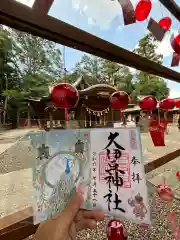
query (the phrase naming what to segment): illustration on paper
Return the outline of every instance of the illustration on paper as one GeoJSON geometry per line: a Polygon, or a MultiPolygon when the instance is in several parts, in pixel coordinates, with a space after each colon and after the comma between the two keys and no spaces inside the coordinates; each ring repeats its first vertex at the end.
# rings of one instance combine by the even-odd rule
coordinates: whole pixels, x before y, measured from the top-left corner
{"type": "Polygon", "coordinates": [[[128,202],[131,207],[133,207],[133,213],[136,217],[137,218],[144,219],[144,218],[147,213],[147,209],[143,201],[143,197],[139,194],[137,195],[136,195],[134,199],[132,198],[128,199],[128,202]]]}
{"type": "MultiPolygon", "coordinates": [[[[58,130],[56,131],[33,133],[30,136],[32,144],[37,153],[37,157],[35,161],[34,168],[33,180],[35,192],[34,222],[37,223],[50,217],[63,210],[75,192],[77,184],[82,183],[89,187],[90,175],[90,166],[88,154],[89,154],[89,134],[88,130],[58,130]]],[[[86,200],[84,204],[88,209],[88,189],[87,187],[86,200]]]]}

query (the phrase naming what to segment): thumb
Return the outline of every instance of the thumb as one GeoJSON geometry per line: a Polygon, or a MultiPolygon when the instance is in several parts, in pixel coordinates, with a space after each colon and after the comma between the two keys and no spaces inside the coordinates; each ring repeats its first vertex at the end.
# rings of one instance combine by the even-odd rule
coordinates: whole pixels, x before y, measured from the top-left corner
{"type": "Polygon", "coordinates": [[[69,203],[63,212],[61,216],[62,217],[63,215],[63,221],[66,226],[69,226],[71,224],[80,208],[83,202],[83,196],[82,192],[79,188],[75,195],[75,196],[69,203]]]}

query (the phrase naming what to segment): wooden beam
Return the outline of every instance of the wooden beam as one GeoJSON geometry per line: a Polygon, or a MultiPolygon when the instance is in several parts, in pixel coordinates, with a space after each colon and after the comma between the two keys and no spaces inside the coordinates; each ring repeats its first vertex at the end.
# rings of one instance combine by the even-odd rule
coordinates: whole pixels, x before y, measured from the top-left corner
{"type": "Polygon", "coordinates": [[[0,220],[0,231],[1,231],[6,228],[16,223],[23,221],[23,220],[28,218],[32,216],[33,212],[33,211],[32,207],[27,207],[29,208],[26,208],[22,210],[6,216],[1,219],[0,220]]]}
{"type": "Polygon", "coordinates": [[[33,216],[32,218],[33,211],[31,207],[29,207],[22,210],[7,216],[1,219],[0,220],[0,239],[3,240],[9,240],[13,239],[14,240],[18,240],[23,239],[33,234],[36,230],[38,226],[39,225],[34,226],[33,223],[33,216]]]}
{"type": "Polygon", "coordinates": [[[3,240],[21,240],[26,238],[35,233],[38,227],[38,225],[34,225],[33,222],[33,217],[30,217],[20,222],[14,224],[3,230],[0,230],[0,239],[3,240]]]}
{"type": "Polygon", "coordinates": [[[174,71],[140,56],[97,37],[73,26],[52,17],[42,14],[14,1],[8,0],[0,0],[0,23],[4,24],[11,27],[42,37],[60,44],[80,50],[115,62],[135,68],[142,71],[175,81],[180,83],[180,75],[178,72],[174,71]]]}
{"type": "Polygon", "coordinates": [[[155,160],[146,164],[145,167],[145,173],[151,172],[153,170],[158,168],[171,161],[180,156],[180,149],[179,149],[175,151],[170,153],[155,160]]]}
{"type": "Polygon", "coordinates": [[[173,0],[159,0],[170,13],[179,21],[180,21],[180,6],[173,0]]]}
{"type": "Polygon", "coordinates": [[[49,11],[54,1],[55,0],[35,0],[35,1],[32,8],[37,11],[43,14],[48,14],[49,11]]]}

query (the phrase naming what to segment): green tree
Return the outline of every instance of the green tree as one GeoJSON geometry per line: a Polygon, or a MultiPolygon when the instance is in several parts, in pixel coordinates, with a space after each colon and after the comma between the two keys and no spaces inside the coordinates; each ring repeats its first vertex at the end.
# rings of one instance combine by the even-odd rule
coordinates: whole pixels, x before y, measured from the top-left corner
{"type": "Polygon", "coordinates": [[[56,79],[58,79],[62,77],[62,67],[61,54],[60,50],[56,48],[56,44],[45,39],[40,38],[27,33],[22,32],[15,30],[9,30],[12,40],[13,44],[14,58],[19,66],[19,67],[21,74],[25,75],[32,74],[42,74],[50,76],[56,79]]]}
{"type": "MultiPolygon", "coordinates": [[[[17,68],[15,67],[16,63],[13,61],[12,54],[12,40],[10,36],[8,31],[2,28],[2,25],[0,28],[0,97],[1,103],[3,103],[3,110],[4,108],[3,115],[3,123],[5,123],[7,110],[8,106],[8,101],[9,97],[7,93],[9,88],[10,89],[16,91],[15,89],[17,89],[21,86],[19,81],[17,68]]],[[[1,118],[0,121],[1,123],[1,118]]]]}
{"type": "Polygon", "coordinates": [[[149,81],[146,81],[146,80],[143,75],[143,72],[140,76],[139,74],[139,80],[136,84],[135,89],[136,87],[136,94],[139,95],[151,95],[155,96],[158,100],[160,100],[165,97],[169,95],[169,88],[168,90],[167,85],[164,80],[160,78],[155,76],[151,77],[149,81]]]}
{"type": "Polygon", "coordinates": [[[134,88],[133,77],[128,67],[123,66],[117,63],[109,61],[108,60],[99,58],[85,54],[86,55],[83,55],[79,63],[78,62],[75,68],[75,69],[73,77],[74,76],[85,75],[88,80],[89,83],[93,85],[94,84],[105,83],[109,85],[114,86],[121,90],[125,91],[130,94],[134,91],[134,88]]]}
{"type": "MultiPolygon", "coordinates": [[[[135,89],[136,95],[153,95],[159,100],[166,96],[168,96],[169,92],[169,90],[166,83],[162,78],[143,72],[140,71],[136,76],[136,80],[135,89]]],[[[145,37],[140,40],[138,45],[134,52],[152,61],[162,64],[163,58],[162,54],[157,54],[156,51],[158,44],[157,40],[155,40],[151,33],[145,36],[145,37]]]]}
{"type": "Polygon", "coordinates": [[[76,83],[76,81],[81,74],[76,71],[75,72],[73,71],[68,73],[67,72],[66,76],[64,76],[65,79],[68,83],[73,84],[75,81],[76,83]]]}
{"type": "Polygon", "coordinates": [[[125,91],[129,94],[131,94],[134,90],[133,76],[130,71],[128,67],[120,65],[120,64],[103,59],[101,59],[102,63],[102,73],[103,77],[109,85],[112,85],[116,87],[121,90],[125,91]]]}
{"type": "MultiPolygon", "coordinates": [[[[61,53],[59,49],[57,49],[55,44],[39,37],[36,37],[29,34],[10,29],[6,30],[1,30],[7,34],[9,45],[4,43],[3,42],[2,48],[6,55],[6,61],[8,64],[3,63],[3,74],[5,78],[6,76],[6,81],[0,81],[3,83],[1,96],[5,99],[4,101],[8,107],[8,117],[14,115],[16,116],[16,113],[23,110],[27,112],[29,108],[28,105],[27,98],[47,96],[49,91],[48,86],[57,82],[61,79],[62,75],[62,68],[61,53]],[[8,55],[6,52],[7,47],[8,45],[8,55]],[[5,68],[6,64],[8,66],[5,68]]],[[[16,121],[14,117],[12,121],[16,121]]]]}
{"type": "Polygon", "coordinates": [[[158,41],[153,37],[154,36],[150,33],[141,39],[140,40],[137,47],[137,48],[133,51],[139,55],[144,57],[152,61],[156,62],[160,64],[162,64],[163,59],[163,55],[162,54],[158,54],[157,55],[156,50],[158,46],[158,41]]]}
{"type": "Polygon", "coordinates": [[[102,67],[101,63],[100,58],[85,54],[81,57],[81,58],[79,62],[77,63],[75,67],[74,72],[76,75],[77,76],[83,75],[84,76],[88,79],[89,84],[93,84],[102,83],[104,82],[102,78],[101,71],[102,71],[102,67]]]}

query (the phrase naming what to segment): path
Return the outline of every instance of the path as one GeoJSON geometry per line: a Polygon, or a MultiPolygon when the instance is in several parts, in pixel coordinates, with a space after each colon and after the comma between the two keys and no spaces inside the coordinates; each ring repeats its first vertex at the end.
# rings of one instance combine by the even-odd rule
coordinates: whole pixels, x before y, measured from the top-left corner
{"type": "MultiPolygon", "coordinates": [[[[23,136],[27,134],[27,133],[33,129],[20,129],[14,130],[4,131],[0,133],[0,183],[1,181],[0,188],[0,217],[5,216],[31,205],[33,200],[32,197],[33,196],[32,191],[32,172],[31,168],[33,163],[34,156],[30,144],[27,140],[23,141],[23,136]]],[[[35,128],[33,131],[37,131],[35,128]]]]}
{"type": "Polygon", "coordinates": [[[17,141],[27,133],[30,131],[32,131],[32,129],[14,129],[16,130],[1,131],[0,134],[0,154],[2,153],[9,148],[14,145],[16,141],[17,141]]]}

